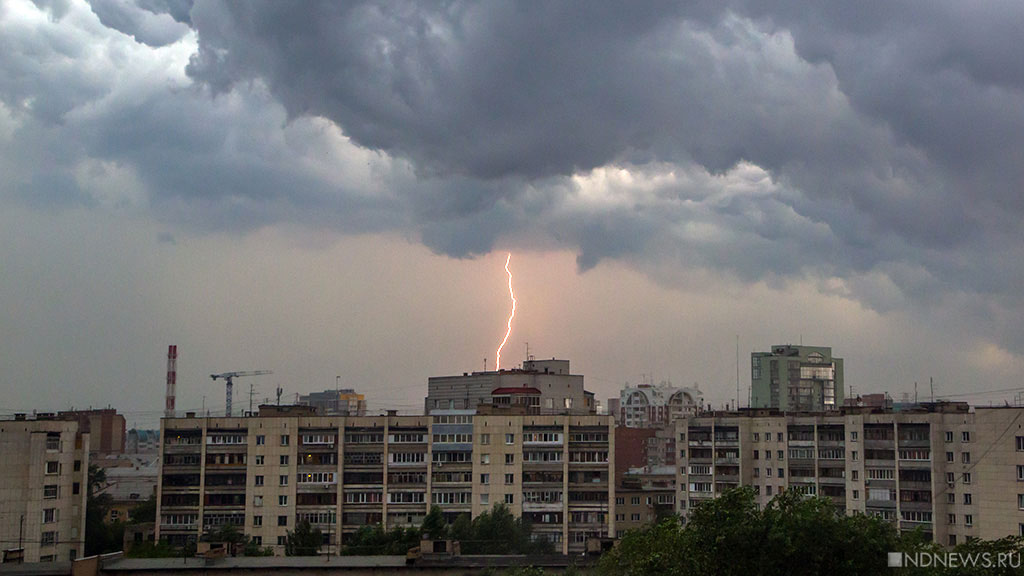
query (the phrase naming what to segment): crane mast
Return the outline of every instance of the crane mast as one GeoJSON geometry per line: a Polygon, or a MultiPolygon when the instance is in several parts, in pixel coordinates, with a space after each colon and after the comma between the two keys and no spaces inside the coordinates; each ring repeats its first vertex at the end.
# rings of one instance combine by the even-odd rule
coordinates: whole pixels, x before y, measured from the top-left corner
{"type": "Polygon", "coordinates": [[[211,374],[211,379],[215,381],[222,378],[225,382],[226,392],[226,400],[225,415],[229,417],[232,416],[232,401],[233,379],[237,377],[242,377],[264,375],[272,374],[272,371],[258,370],[256,371],[243,371],[227,372],[219,374],[211,374]]]}

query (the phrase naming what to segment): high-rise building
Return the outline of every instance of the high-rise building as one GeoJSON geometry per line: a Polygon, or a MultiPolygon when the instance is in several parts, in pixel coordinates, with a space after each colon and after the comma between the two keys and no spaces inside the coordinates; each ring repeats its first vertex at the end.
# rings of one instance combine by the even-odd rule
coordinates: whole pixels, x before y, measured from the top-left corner
{"type": "Polygon", "coordinates": [[[166,418],[162,421],[157,536],[178,545],[227,523],[283,555],[286,534],[300,521],[308,520],[325,534],[324,553],[336,553],[349,535],[364,525],[404,526],[421,524],[431,505],[438,505],[450,522],[462,514],[477,515],[501,503],[531,522],[535,537],[547,539],[562,553],[582,553],[588,538],[614,535],[614,430],[612,417],[580,414],[549,415],[480,413],[470,410],[436,410],[427,416],[322,417],[305,407],[261,406],[258,417],[166,418]]]}
{"type": "Polygon", "coordinates": [[[539,394],[540,401],[537,411],[541,414],[596,414],[596,405],[593,393],[584,390],[584,376],[571,374],[568,360],[527,360],[520,368],[468,373],[457,376],[432,377],[428,379],[428,395],[425,400],[425,411],[429,413],[435,410],[475,410],[479,405],[494,403],[494,392],[501,389],[506,395],[509,389],[520,388],[535,389],[539,394]]]}
{"type": "Polygon", "coordinates": [[[830,347],[782,345],[774,345],[769,352],[754,352],[751,356],[751,391],[750,406],[756,408],[773,408],[785,411],[820,411],[833,410],[843,405],[844,392],[843,385],[843,359],[834,357],[830,347]]]}
{"type": "Polygon", "coordinates": [[[752,486],[762,507],[784,489],[829,498],[841,512],[870,514],[892,521],[902,530],[918,529],[941,544],[955,545],[971,538],[995,539],[1024,532],[1024,407],[972,408],[962,403],[935,403],[900,412],[866,408],[849,408],[841,412],[785,414],[773,410],[759,409],[694,417],[677,421],[676,511],[684,517],[698,504],[740,484],[752,486]]]}
{"type": "Polygon", "coordinates": [[[658,386],[647,385],[627,386],[622,389],[619,400],[617,420],[620,425],[632,428],[644,428],[668,426],[678,418],[696,415],[702,401],[702,396],[699,390],[692,388],[676,388],[665,382],[658,386]]]}
{"type": "Polygon", "coordinates": [[[19,545],[23,562],[69,561],[84,554],[87,483],[91,435],[82,432],[78,421],[57,419],[50,415],[39,414],[34,420],[18,414],[13,420],[0,420],[0,454],[3,458],[3,465],[0,469],[0,547],[6,561],[17,557],[19,545]]]}
{"type": "Polygon", "coordinates": [[[61,419],[76,420],[79,424],[79,430],[91,435],[92,440],[90,449],[94,456],[125,453],[126,439],[126,422],[124,416],[117,413],[116,409],[110,408],[98,409],[63,411],[56,415],[61,419]]]}
{"type": "Polygon", "coordinates": [[[364,395],[356,393],[354,389],[340,389],[338,390],[326,390],[322,392],[315,392],[308,395],[300,395],[298,404],[315,407],[318,413],[324,415],[349,416],[364,416],[366,412],[366,401],[364,395]]]}

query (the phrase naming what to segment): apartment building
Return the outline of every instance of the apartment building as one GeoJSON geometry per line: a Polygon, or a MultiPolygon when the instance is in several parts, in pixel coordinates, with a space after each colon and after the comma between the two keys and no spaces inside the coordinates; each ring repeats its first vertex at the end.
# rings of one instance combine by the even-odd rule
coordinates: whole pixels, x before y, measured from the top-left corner
{"type": "Polygon", "coordinates": [[[841,510],[876,515],[895,523],[903,531],[920,527],[937,542],[953,545],[974,537],[989,539],[1024,533],[1024,407],[972,408],[963,403],[925,403],[917,410],[896,412],[853,408],[838,413],[796,414],[760,409],[695,417],[676,422],[678,455],[676,509],[683,517],[697,504],[739,485],[752,485],[762,506],[785,489],[829,498],[841,510]]]}
{"type": "Polygon", "coordinates": [[[3,465],[0,469],[0,543],[5,561],[14,559],[20,554],[25,562],[69,561],[84,554],[86,499],[90,444],[90,434],[82,432],[77,421],[55,419],[46,415],[38,415],[34,420],[18,414],[14,420],[0,420],[0,453],[3,457],[3,465]]]}
{"type": "Polygon", "coordinates": [[[647,385],[625,386],[621,391],[616,414],[617,420],[620,425],[632,428],[645,428],[671,426],[676,419],[697,414],[703,401],[701,392],[695,388],[676,388],[665,382],[658,386],[647,385]]]}
{"type": "Polygon", "coordinates": [[[354,389],[341,389],[337,390],[326,390],[322,392],[314,392],[307,395],[300,395],[298,405],[315,406],[319,414],[343,416],[362,416],[366,414],[367,403],[363,394],[356,393],[354,389]]]}
{"type": "Polygon", "coordinates": [[[583,552],[587,538],[614,535],[614,439],[612,417],[591,415],[479,414],[472,410],[436,410],[428,416],[319,416],[310,408],[261,406],[258,417],[176,418],[162,420],[157,537],[178,544],[197,538],[205,531],[229,523],[282,555],[287,532],[306,519],[324,533],[324,553],[336,552],[347,536],[364,525],[383,524],[385,528],[420,524],[432,504],[439,506],[450,522],[462,514],[477,515],[497,504],[506,504],[514,514],[532,521],[535,537],[548,539],[563,553],[583,552]]]}
{"type": "Polygon", "coordinates": [[[770,352],[754,352],[751,356],[751,407],[762,408],[772,408],[785,411],[817,411],[836,410],[844,404],[844,363],[842,358],[833,357],[831,347],[783,345],[773,345],[770,352]]]}
{"type": "Polygon", "coordinates": [[[455,376],[429,377],[428,382],[428,395],[425,400],[425,412],[456,409],[473,410],[482,404],[491,404],[499,400],[492,395],[498,389],[505,395],[512,389],[526,389],[538,397],[537,412],[541,414],[596,414],[596,403],[593,393],[584,390],[584,376],[571,374],[569,360],[526,360],[520,368],[468,373],[455,376]]]}

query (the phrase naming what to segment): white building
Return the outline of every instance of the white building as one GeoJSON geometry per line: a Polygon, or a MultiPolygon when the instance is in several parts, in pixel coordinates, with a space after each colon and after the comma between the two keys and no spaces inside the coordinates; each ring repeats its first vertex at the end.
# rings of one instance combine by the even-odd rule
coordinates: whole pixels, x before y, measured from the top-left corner
{"type": "Polygon", "coordinates": [[[697,415],[702,399],[701,392],[695,388],[676,388],[665,382],[657,386],[645,385],[623,387],[620,394],[618,414],[616,416],[620,425],[632,428],[646,428],[668,426],[680,418],[697,415]]]}

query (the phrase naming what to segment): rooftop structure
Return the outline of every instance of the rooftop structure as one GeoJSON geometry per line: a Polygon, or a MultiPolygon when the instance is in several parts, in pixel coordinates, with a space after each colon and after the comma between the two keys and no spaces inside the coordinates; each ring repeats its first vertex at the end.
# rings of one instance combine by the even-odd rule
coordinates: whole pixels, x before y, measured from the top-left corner
{"type": "MultiPolygon", "coordinates": [[[[528,388],[539,391],[539,402],[536,409],[539,414],[596,414],[596,406],[593,394],[584,390],[584,376],[571,374],[568,360],[528,360],[519,368],[496,371],[465,373],[460,376],[432,377],[428,379],[428,395],[425,401],[425,411],[429,413],[441,409],[462,409],[475,410],[479,405],[492,403],[496,398],[492,396],[496,390],[508,390],[528,388]]],[[[508,396],[507,391],[497,396],[508,396]]],[[[498,403],[506,402],[503,397],[498,403]]]]}
{"type": "Polygon", "coordinates": [[[832,348],[813,346],[774,345],[769,352],[754,352],[751,356],[751,391],[750,406],[774,408],[785,411],[807,411],[818,412],[838,409],[844,402],[844,382],[843,359],[832,356],[832,348]]]}

